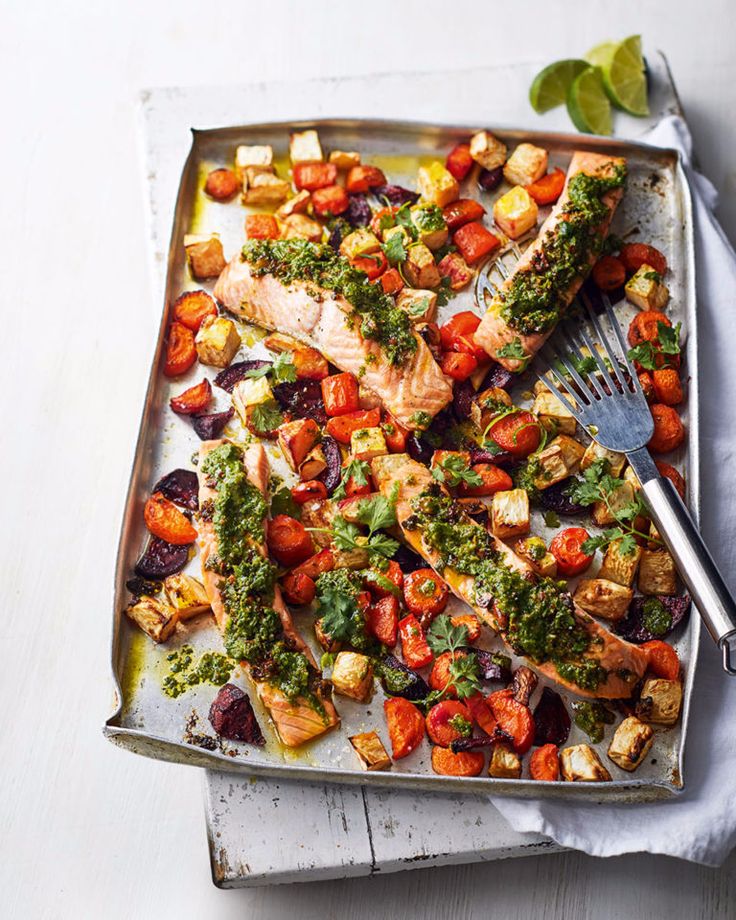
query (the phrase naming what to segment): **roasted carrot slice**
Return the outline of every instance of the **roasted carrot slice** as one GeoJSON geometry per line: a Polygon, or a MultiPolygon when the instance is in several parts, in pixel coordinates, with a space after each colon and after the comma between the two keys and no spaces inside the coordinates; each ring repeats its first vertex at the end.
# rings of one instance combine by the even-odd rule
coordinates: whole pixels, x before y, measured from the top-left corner
{"type": "Polygon", "coordinates": [[[456,700],[444,700],[433,706],[426,715],[426,727],[428,736],[433,743],[442,747],[449,747],[452,742],[470,735],[472,727],[471,713],[465,704],[456,700]]]}
{"type": "Polygon", "coordinates": [[[280,513],[268,522],[267,535],[267,541],[270,552],[279,563],[290,566],[303,562],[313,553],[313,545],[311,537],[299,520],[280,513]]]}
{"type": "Polygon", "coordinates": [[[666,642],[659,640],[652,640],[639,646],[647,653],[649,660],[648,668],[656,677],[673,681],[679,679],[680,665],[679,658],[674,648],[666,642]]]}
{"type": "Polygon", "coordinates": [[[211,384],[206,378],[198,384],[189,388],[177,396],[170,399],[170,406],[173,411],[179,414],[186,415],[190,415],[203,412],[210,403],[212,396],[211,384]]]}
{"type": "Polygon", "coordinates": [[[197,537],[197,532],[189,520],[175,504],[164,497],[162,493],[157,492],[150,497],[144,506],[144,521],[149,532],[167,542],[176,545],[186,545],[192,543],[197,537]]]}
{"type": "Polygon", "coordinates": [[[656,403],[650,407],[654,422],[654,432],[648,444],[649,448],[658,453],[667,453],[674,450],[684,442],[685,436],[685,429],[677,413],[672,407],[656,403]]]}
{"type": "Polygon", "coordinates": [[[529,763],[530,777],[535,780],[548,781],[555,781],[559,780],[560,771],[557,746],[553,744],[546,744],[535,750],[531,755],[529,763]]]}
{"type": "Polygon", "coordinates": [[[400,759],[407,756],[417,747],[424,737],[424,719],[420,710],[409,701],[401,697],[394,697],[384,701],[384,710],[394,759],[400,759]]]}
{"type": "Polygon", "coordinates": [[[190,329],[196,333],[207,316],[216,316],[218,311],[214,300],[206,291],[198,290],[182,294],[175,302],[172,309],[174,320],[190,329]]]}
{"type": "Polygon", "coordinates": [[[500,728],[512,738],[514,748],[518,754],[523,754],[531,747],[534,737],[534,721],[529,707],[515,700],[511,688],[494,692],[488,698],[488,702],[500,728]]]}
{"type": "Polygon", "coordinates": [[[485,763],[485,755],[481,752],[461,752],[455,753],[448,748],[436,746],[432,748],[431,762],[434,772],[441,775],[461,777],[478,776],[483,770],[485,763]]]}
{"type": "Polygon", "coordinates": [[[164,374],[169,377],[177,376],[187,371],[195,363],[197,356],[194,332],[179,322],[174,322],[170,325],[164,369],[164,374]]]}
{"type": "Polygon", "coordinates": [[[230,199],[237,193],[241,186],[237,177],[231,170],[223,168],[212,170],[207,176],[204,188],[205,193],[214,199],[220,201],[225,201],[230,199]]]}

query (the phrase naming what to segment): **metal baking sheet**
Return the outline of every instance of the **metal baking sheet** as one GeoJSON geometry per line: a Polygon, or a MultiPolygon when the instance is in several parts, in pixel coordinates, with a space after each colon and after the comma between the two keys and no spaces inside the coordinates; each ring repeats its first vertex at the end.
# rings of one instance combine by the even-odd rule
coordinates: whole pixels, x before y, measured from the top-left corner
{"type": "MultiPolygon", "coordinates": [[[[673,729],[659,730],[650,756],[633,776],[618,769],[600,752],[614,780],[603,784],[554,784],[484,777],[457,779],[432,774],[426,745],[384,772],[365,773],[357,768],[348,735],[376,727],[385,739],[380,686],[368,706],[337,698],[343,726],[296,752],[278,744],[254,693],[250,694],[268,740],[264,749],[222,741],[215,742],[206,717],[215,689],[203,684],[175,699],[167,697],[160,687],[168,669],[167,654],[188,642],[197,652],[222,648],[222,639],[211,618],[203,616],[178,627],[170,642],[157,646],[128,622],[122,611],[129,600],[125,584],[146,541],[142,507],[158,477],[176,466],[188,467],[199,443],[188,422],[168,411],[168,398],[202,376],[202,365],[172,383],[161,374],[169,305],[183,291],[206,286],[189,277],[182,242],[185,233],[219,232],[228,259],[242,246],[245,209],[237,203],[217,204],[202,194],[203,178],[210,169],[231,163],[237,144],[264,143],[273,145],[282,174],[287,164],[289,130],[315,126],[326,149],[359,149],[367,162],[383,167],[392,182],[414,186],[418,165],[444,156],[454,143],[467,138],[477,127],[366,120],[328,120],[263,124],[193,132],[192,148],[184,166],[175,211],[168,261],[166,294],[121,531],[113,601],[112,669],[115,693],[114,710],[105,725],[105,734],[116,744],[146,756],[229,771],[315,780],[526,796],[581,796],[606,801],[640,801],[671,796],[683,788],[683,749],[699,632],[699,620],[694,614],[675,644],[684,666],[685,698],[681,722],[673,729]]],[[[676,151],[613,140],[519,130],[498,130],[486,125],[511,146],[525,139],[550,150],[550,164],[565,167],[573,149],[587,149],[625,156],[629,163],[629,184],[611,231],[650,242],[666,252],[672,272],[668,279],[671,295],[670,316],[683,322],[688,397],[683,414],[689,433],[687,447],[673,460],[688,478],[690,508],[697,519],[699,498],[695,296],[692,215],[686,180],[676,151]]],[[[265,355],[260,329],[241,323],[244,355],[265,355]]],[[[472,288],[452,300],[440,313],[440,322],[461,309],[473,308],[472,288]]],[[[294,623],[311,642],[311,615],[297,611],[294,623]]],[[[274,471],[284,476],[285,469],[276,449],[268,447],[274,471]]],[[[517,385],[514,400],[522,403],[531,384],[528,378],[517,385]]],[[[536,512],[532,529],[549,539],[552,535],[536,512]]],[[[236,420],[224,433],[239,441],[245,435],[236,420]]],[[[568,743],[588,741],[574,725],[568,743]]],[[[193,556],[186,571],[198,577],[198,555],[193,556]]],[[[489,209],[498,193],[477,195],[489,209]]],[[[249,689],[246,677],[235,671],[233,680],[249,689]]],[[[219,408],[225,406],[226,395],[216,390],[219,408]]],[[[497,642],[487,635],[486,645],[497,648],[497,642]]]]}

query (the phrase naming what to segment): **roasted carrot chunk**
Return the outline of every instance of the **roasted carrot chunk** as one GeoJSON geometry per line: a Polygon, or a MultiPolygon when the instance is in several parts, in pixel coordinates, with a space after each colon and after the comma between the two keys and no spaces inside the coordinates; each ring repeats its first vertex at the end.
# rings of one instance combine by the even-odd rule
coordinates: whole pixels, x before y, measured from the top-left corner
{"type": "Polygon", "coordinates": [[[356,257],[351,260],[351,265],[355,268],[365,273],[368,277],[369,281],[377,280],[386,270],[389,264],[383,251],[375,253],[356,257]]]}
{"type": "Polygon", "coordinates": [[[396,645],[398,634],[398,625],[399,605],[398,600],[395,596],[388,594],[370,605],[366,612],[366,622],[369,633],[385,646],[392,648],[396,645]]]}
{"type": "Polygon", "coordinates": [[[444,700],[434,705],[427,714],[425,722],[428,736],[433,743],[442,747],[449,747],[453,741],[470,736],[472,729],[471,713],[465,704],[456,700],[444,700]]]}
{"type": "Polygon", "coordinates": [[[398,293],[404,286],[403,278],[397,268],[390,268],[382,274],[379,279],[384,293],[391,295],[398,293]]]}
{"type": "Polygon", "coordinates": [[[212,392],[210,383],[206,378],[198,384],[186,390],[178,396],[174,397],[170,400],[170,406],[173,411],[179,414],[188,415],[203,412],[211,401],[212,392]]]}
{"type": "Polygon", "coordinates": [[[351,168],[347,175],[346,182],[346,189],[350,194],[366,193],[372,188],[386,184],[386,178],[384,173],[377,167],[366,165],[356,166],[351,168]]]}
{"type": "Polygon", "coordinates": [[[594,282],[599,289],[605,292],[610,292],[624,285],[626,278],[626,271],[624,266],[620,259],[610,255],[604,255],[595,264],[592,270],[592,277],[594,282]]]}
{"type": "Polygon", "coordinates": [[[291,572],[284,576],[281,583],[282,591],[285,599],[288,604],[295,606],[305,606],[309,604],[314,600],[316,593],[316,587],[314,581],[308,576],[301,573],[291,572]]]}
{"type": "Polygon", "coordinates": [[[655,369],[652,373],[652,378],[654,391],[657,402],[670,406],[674,406],[680,404],[683,400],[683,392],[679,374],[677,370],[673,368],[655,369]]]}
{"type": "Polygon", "coordinates": [[[424,737],[424,719],[420,710],[409,701],[401,697],[394,697],[384,701],[384,710],[394,759],[400,759],[406,757],[420,744],[424,737]]]}
{"type": "Polygon", "coordinates": [[[464,700],[470,712],[474,722],[488,735],[492,735],[497,727],[497,723],[490,706],[488,702],[479,690],[464,700]]]}
{"type": "Polygon", "coordinates": [[[453,232],[469,222],[481,220],[487,210],[479,202],[474,199],[458,199],[443,208],[442,213],[449,230],[453,232]]]}
{"type": "Polygon", "coordinates": [[[650,407],[654,422],[654,432],[648,444],[649,448],[658,453],[667,453],[674,450],[684,442],[685,436],[685,429],[677,413],[672,407],[656,403],[650,407]]]}
{"type": "Polygon", "coordinates": [[[358,381],[352,373],[343,372],[321,379],[321,390],[327,416],[336,417],[359,411],[360,406],[358,381]]]}
{"type": "Polygon", "coordinates": [[[197,357],[194,332],[179,322],[174,322],[170,325],[164,369],[164,374],[169,377],[177,376],[187,371],[194,363],[197,357]]]}
{"type": "Polygon", "coordinates": [[[403,583],[403,572],[399,564],[395,560],[391,560],[388,565],[385,571],[381,571],[381,576],[393,585],[395,591],[388,588],[388,586],[383,586],[374,579],[368,579],[367,586],[375,598],[383,598],[400,594],[403,583]]]}
{"type": "Polygon", "coordinates": [[[471,222],[460,227],[453,236],[453,242],[458,248],[466,263],[472,265],[484,258],[500,246],[501,241],[479,222],[471,222]]]}
{"type": "Polygon", "coordinates": [[[649,371],[639,371],[637,374],[642,390],[648,402],[652,403],[656,401],[654,386],[652,375],[649,371]]]}
{"type": "Polygon", "coordinates": [[[217,307],[214,300],[206,291],[199,290],[183,293],[176,301],[173,306],[173,319],[196,333],[207,316],[217,316],[217,307]]]}
{"type": "Polygon", "coordinates": [[[271,240],[278,239],[280,234],[278,224],[274,216],[270,214],[250,214],[246,216],[245,223],[246,236],[250,239],[271,240]]]}
{"type": "Polygon", "coordinates": [[[405,604],[409,611],[427,622],[443,611],[447,605],[449,592],[446,584],[432,569],[422,568],[410,573],[404,577],[403,591],[405,604]]]}
{"type": "Polygon", "coordinates": [[[648,655],[648,669],[657,677],[668,680],[675,680],[679,679],[680,665],[679,658],[674,648],[666,642],[659,640],[651,640],[640,645],[640,648],[648,655]]]}
{"type": "Polygon", "coordinates": [[[457,627],[464,626],[467,631],[467,641],[472,644],[480,638],[481,630],[481,626],[480,622],[476,616],[472,614],[461,614],[463,615],[453,616],[451,618],[452,625],[457,627]]]}
{"type": "Polygon", "coordinates": [[[566,176],[564,171],[557,167],[554,171],[542,177],[537,181],[526,186],[526,190],[536,203],[543,206],[553,204],[560,196],[563,190],[566,176]]]}
{"type": "Polygon", "coordinates": [[[298,505],[302,505],[311,500],[326,500],[328,496],[326,485],[318,480],[307,480],[296,485],[291,489],[291,493],[294,500],[298,505]]]}
{"type": "Polygon", "coordinates": [[[338,185],[331,185],[324,188],[316,189],[312,195],[312,203],[315,214],[321,217],[337,216],[345,212],[349,206],[349,197],[345,189],[338,185]]]}
{"type": "Polygon", "coordinates": [[[431,688],[447,697],[453,698],[457,698],[457,692],[453,683],[453,679],[450,665],[457,659],[466,657],[466,653],[462,651],[457,651],[453,652],[447,651],[439,655],[434,662],[429,677],[428,681],[431,688]]]}
{"type": "Polygon", "coordinates": [[[384,416],[381,425],[388,450],[392,453],[401,453],[405,452],[409,431],[403,426],[398,423],[388,412],[384,412],[384,416]]]}
{"type": "Polygon", "coordinates": [[[329,372],[329,365],[326,359],[320,352],[313,348],[306,346],[301,346],[292,350],[292,360],[296,369],[297,380],[314,380],[319,381],[328,376],[329,372]]]}
{"type": "Polygon", "coordinates": [[[350,445],[352,432],[364,428],[377,427],[380,423],[380,408],[353,412],[337,417],[329,418],[326,427],[327,433],[341,444],[350,445]]]}
{"type": "Polygon", "coordinates": [[[578,575],[587,570],[593,560],[594,556],[585,554],[582,549],[583,544],[590,538],[590,534],[582,527],[570,527],[559,532],[550,543],[550,551],[557,562],[558,572],[566,577],[578,575]]]}
{"type": "Polygon", "coordinates": [[[628,332],[628,342],[633,347],[646,341],[657,342],[659,334],[658,324],[662,323],[666,326],[671,327],[671,322],[665,314],[659,311],[642,311],[634,316],[630,324],[628,332]]]}
{"type": "Polygon", "coordinates": [[[312,555],[314,549],[311,537],[299,520],[281,513],[268,522],[267,533],[267,542],[270,553],[281,565],[292,566],[305,561],[312,555]]]}
{"type": "Polygon", "coordinates": [[[685,500],[686,486],[685,481],[682,475],[671,465],[663,461],[657,460],[655,464],[660,474],[671,481],[683,501],[685,500]]]}
{"type": "Polygon", "coordinates": [[[467,379],[474,373],[478,366],[478,360],[471,354],[453,351],[445,353],[441,358],[440,366],[444,374],[457,381],[463,381],[467,379]]]}
{"type": "Polygon", "coordinates": [[[509,474],[496,465],[487,463],[472,465],[472,470],[481,477],[482,483],[477,486],[471,486],[462,481],[459,486],[459,494],[470,497],[480,497],[492,495],[499,491],[512,490],[513,482],[509,474]]]}
{"type": "Polygon", "coordinates": [[[144,506],[144,521],[149,532],[167,542],[176,545],[186,545],[192,543],[197,537],[197,532],[189,520],[172,501],[166,499],[162,493],[157,492],[150,497],[144,506]]]}
{"type": "Polygon", "coordinates": [[[237,177],[231,170],[223,168],[212,170],[207,176],[204,188],[205,193],[214,199],[220,201],[225,201],[233,197],[239,190],[241,186],[237,177]]]}
{"type": "Polygon", "coordinates": [[[313,191],[334,185],[337,177],[337,168],[333,163],[313,162],[296,163],[293,168],[294,184],[298,190],[304,190],[313,191]]]}
{"type": "Polygon", "coordinates": [[[511,688],[494,692],[488,698],[488,702],[500,728],[512,738],[514,748],[517,753],[523,754],[531,747],[534,737],[534,721],[529,707],[522,704],[515,700],[511,688]]]}
{"type": "Polygon", "coordinates": [[[548,781],[555,781],[559,780],[560,771],[557,746],[553,744],[545,744],[537,749],[531,754],[529,763],[530,777],[535,780],[548,781]]]}
{"type": "Polygon", "coordinates": [[[424,633],[417,619],[413,614],[409,614],[400,621],[398,626],[402,649],[402,655],[406,664],[411,668],[423,668],[433,660],[433,654],[428,644],[424,633]]]}
{"type": "Polygon", "coordinates": [[[324,549],[308,558],[293,570],[293,574],[304,574],[314,580],[321,574],[325,572],[332,571],[335,567],[335,561],[333,552],[329,549],[324,549]]]}
{"type": "Polygon", "coordinates": [[[626,272],[632,275],[636,273],[643,264],[649,265],[662,276],[667,273],[667,262],[665,256],[656,248],[643,243],[629,243],[621,247],[619,257],[624,265],[626,272]]]}
{"type": "Polygon", "coordinates": [[[458,144],[449,153],[446,160],[446,168],[459,183],[466,178],[473,166],[474,161],[470,153],[470,147],[466,144],[458,144]]]}
{"type": "Polygon", "coordinates": [[[474,343],[473,335],[480,324],[480,318],[471,311],[460,311],[440,327],[440,340],[443,351],[455,351],[470,354],[480,360],[485,359],[486,355],[485,350],[474,343]]]}
{"type": "Polygon", "coordinates": [[[434,772],[441,775],[461,777],[469,777],[481,775],[485,764],[485,757],[483,753],[478,751],[463,751],[455,753],[449,748],[436,746],[432,748],[431,761],[434,772]]]}

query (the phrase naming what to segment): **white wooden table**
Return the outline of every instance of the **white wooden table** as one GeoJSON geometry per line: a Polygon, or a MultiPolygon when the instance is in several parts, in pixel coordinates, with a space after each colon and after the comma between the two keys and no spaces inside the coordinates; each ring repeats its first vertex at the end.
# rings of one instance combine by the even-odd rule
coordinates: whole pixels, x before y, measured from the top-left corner
{"type": "MultiPolygon", "coordinates": [[[[302,918],[341,916],[472,917],[732,917],[735,858],[718,872],[646,855],[598,861],[573,853],[348,881],[222,892],[211,885],[202,815],[201,772],[124,755],[102,740],[99,727],[110,706],[106,697],[111,561],[157,317],[151,307],[134,104],[135,93],[143,86],[229,83],[392,70],[427,70],[570,56],[607,37],[642,31],[649,47],[664,47],[673,65],[704,169],[725,195],[733,192],[736,127],[728,115],[736,102],[736,71],[729,1],[703,0],[696,11],[683,2],[619,5],[590,0],[534,3],[501,15],[425,0],[400,4],[373,0],[361,40],[356,40],[352,5],[320,2],[211,8],[186,0],[172,6],[134,0],[114,7],[71,0],[63,4],[4,0],[0,51],[3,98],[3,256],[0,283],[3,323],[0,382],[5,494],[0,564],[2,580],[0,697],[3,701],[0,796],[2,916],[25,918],[251,916],[302,918]]],[[[736,199],[731,195],[720,211],[726,230],[736,237],[736,199]]]]}

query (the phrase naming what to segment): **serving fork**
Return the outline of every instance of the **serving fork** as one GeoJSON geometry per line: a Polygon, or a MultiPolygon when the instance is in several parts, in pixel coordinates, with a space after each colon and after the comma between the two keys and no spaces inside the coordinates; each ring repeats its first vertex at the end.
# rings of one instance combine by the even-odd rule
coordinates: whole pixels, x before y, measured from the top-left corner
{"type": "MultiPolygon", "coordinates": [[[[646,446],[654,433],[654,421],[637,374],[629,358],[623,334],[608,296],[603,293],[602,302],[617,348],[606,334],[589,298],[584,295],[572,306],[583,304],[589,327],[568,315],[535,358],[537,378],[553,391],[576,420],[601,447],[624,454],[639,480],[648,511],[661,539],[675,560],[679,572],[710,634],[722,652],[724,671],[736,676],[732,645],[736,640],[736,604],[701,536],[673,484],[659,472],[646,446]],[[595,360],[595,367],[588,371],[591,362],[581,360],[589,355],[595,360]]],[[[485,291],[495,293],[497,289],[486,272],[481,272],[476,294],[481,305],[485,291]]],[[[509,270],[497,259],[495,269],[505,278],[509,270]]]]}

